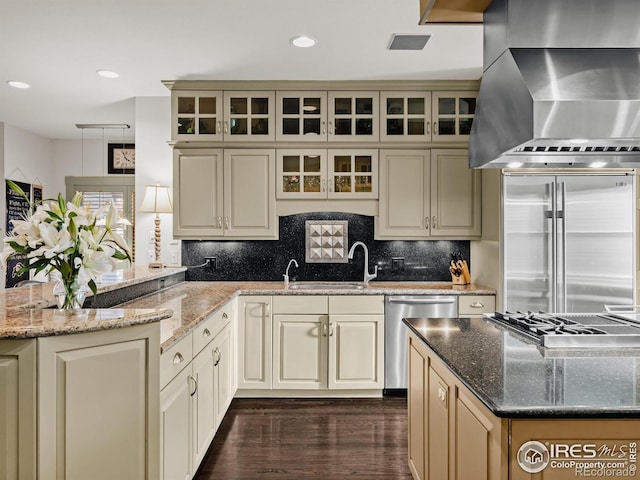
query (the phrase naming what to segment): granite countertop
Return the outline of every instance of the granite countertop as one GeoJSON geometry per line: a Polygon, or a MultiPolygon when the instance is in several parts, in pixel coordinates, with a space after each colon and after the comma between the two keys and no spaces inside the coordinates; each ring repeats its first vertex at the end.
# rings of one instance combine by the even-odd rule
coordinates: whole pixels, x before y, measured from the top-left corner
{"type": "MultiPolygon", "coordinates": [[[[200,323],[234,297],[242,294],[249,295],[389,295],[414,294],[495,295],[494,289],[473,285],[455,286],[448,282],[371,282],[367,287],[357,290],[331,288],[331,282],[327,283],[327,289],[299,290],[285,289],[283,282],[196,282],[185,282],[171,287],[119,305],[118,308],[168,308],[174,312],[174,316],[161,322],[161,348],[164,352],[200,323]]],[[[326,283],[324,282],[307,282],[311,283],[326,283]]]]}
{"type": "Polygon", "coordinates": [[[545,349],[536,345],[532,341],[489,320],[480,318],[442,319],[415,318],[403,320],[444,362],[458,379],[470,389],[496,416],[513,418],[592,417],[640,417],[640,351],[636,348],[545,349]]]}
{"type": "MultiPolygon", "coordinates": [[[[28,338],[103,330],[117,328],[158,321],[171,317],[172,313],[170,309],[156,305],[143,309],[136,308],[125,310],[117,308],[113,309],[83,309],[76,311],[65,312],[57,309],[55,300],[52,292],[55,281],[41,284],[7,289],[0,292],[0,339],[28,338]]],[[[98,294],[123,288],[172,275],[187,270],[183,267],[158,269],[149,269],[145,267],[137,267],[112,272],[102,275],[98,285],[98,294]]]]}

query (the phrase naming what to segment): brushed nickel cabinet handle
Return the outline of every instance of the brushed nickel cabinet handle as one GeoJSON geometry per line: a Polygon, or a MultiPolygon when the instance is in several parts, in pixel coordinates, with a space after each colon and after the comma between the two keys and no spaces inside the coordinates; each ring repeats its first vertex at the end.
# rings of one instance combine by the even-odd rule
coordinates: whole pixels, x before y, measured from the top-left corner
{"type": "Polygon", "coordinates": [[[436,135],[438,134],[438,123],[439,122],[435,121],[433,123],[433,134],[436,135]]]}
{"type": "Polygon", "coordinates": [[[334,132],[333,127],[333,122],[331,121],[329,121],[329,134],[332,135],[333,135],[334,132]]]}
{"type": "Polygon", "coordinates": [[[222,317],[224,319],[228,319],[228,314],[225,312],[223,312],[222,317]]]}
{"type": "Polygon", "coordinates": [[[217,123],[217,127],[216,129],[217,133],[222,133],[221,121],[218,121],[217,123]]]}
{"type": "Polygon", "coordinates": [[[432,221],[431,225],[433,229],[436,229],[436,216],[434,216],[432,217],[432,221]]]}
{"type": "Polygon", "coordinates": [[[183,355],[179,352],[177,352],[174,356],[172,362],[173,365],[177,365],[183,362],[184,360],[184,359],[183,355]]]}
{"type": "Polygon", "coordinates": [[[217,227],[218,229],[222,229],[223,228],[222,221],[222,217],[220,216],[218,217],[217,218],[217,227]]]}
{"type": "Polygon", "coordinates": [[[324,121],[322,121],[322,126],[321,131],[323,135],[326,134],[326,122],[324,121]]]}
{"type": "Polygon", "coordinates": [[[217,357],[214,363],[214,366],[218,366],[219,362],[220,364],[221,357],[221,353],[218,347],[216,347],[214,351],[217,357]]]}
{"type": "Polygon", "coordinates": [[[425,229],[428,230],[430,229],[430,221],[429,217],[425,217],[425,229]]]}
{"type": "Polygon", "coordinates": [[[431,134],[430,127],[431,122],[430,121],[426,121],[425,130],[427,135],[429,135],[431,134]]]}
{"type": "Polygon", "coordinates": [[[333,336],[334,334],[334,326],[333,322],[330,322],[329,327],[329,336],[333,336]]]}
{"type": "Polygon", "coordinates": [[[224,133],[227,134],[229,133],[229,125],[228,121],[225,121],[224,124],[224,133]]]}
{"type": "Polygon", "coordinates": [[[326,337],[327,335],[327,325],[328,324],[324,323],[322,325],[322,335],[326,337]]]}
{"type": "Polygon", "coordinates": [[[226,217],[225,215],[224,220],[224,227],[225,229],[229,229],[229,217],[226,217]]]}
{"type": "Polygon", "coordinates": [[[196,379],[193,376],[189,375],[188,378],[189,381],[193,381],[194,385],[194,388],[192,392],[190,392],[190,396],[194,396],[196,393],[198,388],[198,384],[196,379]]]}
{"type": "Polygon", "coordinates": [[[484,306],[484,304],[478,301],[474,301],[476,302],[472,302],[470,305],[471,308],[483,308],[484,306]]]}
{"type": "Polygon", "coordinates": [[[326,179],[322,179],[322,192],[325,192],[326,190],[326,179]]]}
{"type": "Polygon", "coordinates": [[[207,328],[205,328],[202,333],[203,337],[207,337],[211,336],[211,333],[209,329],[207,328]]]}
{"type": "Polygon", "coordinates": [[[265,303],[265,314],[268,318],[271,314],[271,304],[269,303],[265,303]]]}

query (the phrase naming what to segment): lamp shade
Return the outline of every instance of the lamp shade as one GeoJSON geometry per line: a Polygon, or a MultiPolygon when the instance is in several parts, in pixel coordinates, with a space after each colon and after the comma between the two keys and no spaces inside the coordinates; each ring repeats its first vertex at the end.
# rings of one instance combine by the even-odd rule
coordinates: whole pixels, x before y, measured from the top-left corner
{"type": "Polygon", "coordinates": [[[172,203],[170,191],[170,186],[152,185],[147,185],[146,187],[144,196],[139,210],[140,212],[159,213],[172,213],[172,203]]]}

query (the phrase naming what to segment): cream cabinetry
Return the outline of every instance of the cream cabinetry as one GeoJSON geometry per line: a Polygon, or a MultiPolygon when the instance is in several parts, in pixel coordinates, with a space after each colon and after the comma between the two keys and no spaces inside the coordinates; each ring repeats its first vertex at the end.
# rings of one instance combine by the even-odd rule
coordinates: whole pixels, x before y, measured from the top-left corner
{"type": "Polygon", "coordinates": [[[272,389],[272,296],[240,296],[238,300],[238,389],[272,389]]]}
{"type": "Polygon", "coordinates": [[[208,142],[225,141],[240,141],[244,142],[271,141],[275,139],[275,124],[274,91],[229,91],[205,90],[173,90],[172,95],[172,140],[201,141],[208,142]]]}
{"type": "Polygon", "coordinates": [[[277,220],[275,212],[275,151],[270,149],[245,150],[241,149],[222,150],[216,149],[174,149],[174,237],[179,238],[194,238],[198,239],[226,237],[235,238],[259,238],[272,239],[277,237],[277,220]]]}
{"type": "Polygon", "coordinates": [[[160,396],[158,364],[160,340],[159,324],[148,324],[132,327],[72,335],[38,338],[38,474],[40,479],[77,478],[107,479],[120,478],[159,478],[160,452],[159,418],[160,396]]]}
{"type": "Polygon", "coordinates": [[[484,480],[507,478],[506,446],[507,442],[507,420],[496,417],[459,382],[441,361],[420,339],[410,332],[409,337],[409,374],[408,397],[409,425],[409,467],[415,480],[449,480],[470,478],[484,480]]]}
{"type": "Polygon", "coordinates": [[[189,479],[197,470],[210,445],[236,391],[234,338],[235,318],[234,302],[229,302],[161,356],[161,381],[163,385],[160,397],[161,427],[161,478],[165,480],[174,479],[189,479]]]}
{"type": "Polygon", "coordinates": [[[327,92],[323,91],[277,91],[276,96],[276,141],[316,142],[327,140],[327,92]]]}
{"type": "Polygon", "coordinates": [[[495,312],[495,295],[461,295],[458,300],[458,317],[477,318],[481,318],[484,313],[491,313],[495,312]]]}
{"type": "Polygon", "coordinates": [[[431,141],[431,91],[416,91],[412,92],[400,91],[381,91],[380,96],[380,121],[381,125],[380,138],[382,142],[387,141],[402,142],[431,141]]]}
{"type": "Polygon", "coordinates": [[[437,91],[432,93],[432,139],[434,142],[439,141],[453,141],[468,142],[472,124],[476,109],[477,91],[437,91]]]}
{"type": "Polygon", "coordinates": [[[379,91],[328,91],[328,141],[375,142],[379,141],[379,91]]]}
{"type": "Polygon", "coordinates": [[[481,235],[481,172],[468,168],[468,154],[467,150],[449,149],[433,150],[382,150],[380,162],[380,199],[379,214],[376,220],[376,239],[411,239],[431,237],[464,238],[475,238],[481,235]]]}
{"type": "Polygon", "coordinates": [[[383,331],[384,305],[382,296],[298,296],[294,297],[274,297],[273,334],[273,389],[314,390],[363,390],[382,389],[384,382],[383,376],[384,340],[383,331]]]}
{"type": "Polygon", "coordinates": [[[10,480],[33,480],[37,479],[36,470],[36,407],[37,403],[36,384],[36,340],[3,340],[0,344],[0,409],[0,416],[3,420],[0,424],[0,478],[10,480]]]}
{"type": "Polygon", "coordinates": [[[378,151],[374,149],[309,149],[305,150],[293,149],[278,149],[277,154],[276,194],[278,199],[378,199],[378,151]]]}
{"type": "Polygon", "coordinates": [[[223,91],[201,91],[172,92],[172,140],[223,141],[223,91]]]}
{"type": "Polygon", "coordinates": [[[425,141],[430,142],[457,142],[468,143],[471,127],[475,113],[477,91],[380,91],[381,110],[380,115],[381,130],[380,141],[407,142],[425,141]]]}

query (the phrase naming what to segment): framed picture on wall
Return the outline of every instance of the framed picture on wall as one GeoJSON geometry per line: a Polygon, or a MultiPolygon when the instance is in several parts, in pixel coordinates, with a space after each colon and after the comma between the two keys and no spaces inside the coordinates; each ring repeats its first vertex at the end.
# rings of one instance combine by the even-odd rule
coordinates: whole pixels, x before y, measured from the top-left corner
{"type": "Polygon", "coordinates": [[[135,144],[115,143],[108,143],[108,174],[135,174],[135,144]]]}

